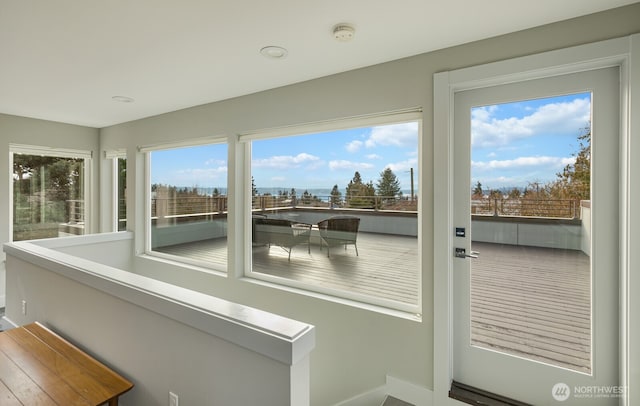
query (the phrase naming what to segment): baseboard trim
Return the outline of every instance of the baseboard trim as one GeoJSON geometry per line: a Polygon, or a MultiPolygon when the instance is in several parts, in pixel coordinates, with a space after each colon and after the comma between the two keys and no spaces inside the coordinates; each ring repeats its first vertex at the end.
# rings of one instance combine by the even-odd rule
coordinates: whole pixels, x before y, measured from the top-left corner
{"type": "Polygon", "coordinates": [[[381,405],[384,400],[386,396],[386,384],[370,391],[357,395],[349,399],[340,402],[333,405],[334,406],[377,406],[381,405]]]}
{"type": "Polygon", "coordinates": [[[1,318],[4,325],[9,325],[13,328],[19,327],[17,326],[19,325],[15,323],[11,320],[5,316],[4,316],[1,318]]]}
{"type": "Polygon", "coordinates": [[[434,395],[433,391],[425,387],[387,375],[386,382],[387,394],[414,405],[417,406],[434,406],[433,399],[434,395]]]}
{"type": "Polygon", "coordinates": [[[380,406],[388,394],[396,398],[412,404],[416,406],[433,406],[433,391],[419,385],[408,382],[389,375],[387,375],[385,384],[372,390],[338,403],[332,406],[380,406]]]}

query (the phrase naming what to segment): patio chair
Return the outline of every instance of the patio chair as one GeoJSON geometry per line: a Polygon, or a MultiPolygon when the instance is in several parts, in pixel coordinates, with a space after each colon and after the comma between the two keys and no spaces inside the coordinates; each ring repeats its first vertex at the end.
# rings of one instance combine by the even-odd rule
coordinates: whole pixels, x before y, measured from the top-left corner
{"type": "Polygon", "coordinates": [[[269,246],[274,245],[281,247],[288,253],[288,260],[290,261],[292,249],[297,245],[303,244],[307,244],[309,254],[310,252],[310,237],[312,225],[310,224],[300,223],[285,219],[259,218],[254,218],[254,240],[256,244],[261,244],[269,246]]]}
{"type": "Polygon", "coordinates": [[[352,216],[335,216],[318,222],[318,227],[321,239],[321,250],[325,244],[327,247],[327,256],[330,257],[330,247],[344,245],[345,251],[348,244],[354,245],[357,257],[358,256],[357,239],[360,218],[352,216]]]}

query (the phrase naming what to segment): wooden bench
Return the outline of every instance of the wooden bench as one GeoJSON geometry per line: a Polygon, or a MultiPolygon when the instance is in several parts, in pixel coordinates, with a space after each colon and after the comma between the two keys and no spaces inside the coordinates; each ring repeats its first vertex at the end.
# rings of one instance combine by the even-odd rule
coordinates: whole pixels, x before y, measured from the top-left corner
{"type": "Polygon", "coordinates": [[[131,389],[133,384],[39,323],[37,322],[0,333],[0,404],[4,406],[23,405],[86,405],[97,406],[107,404],[111,406],[117,406],[119,396],[131,389]]]}

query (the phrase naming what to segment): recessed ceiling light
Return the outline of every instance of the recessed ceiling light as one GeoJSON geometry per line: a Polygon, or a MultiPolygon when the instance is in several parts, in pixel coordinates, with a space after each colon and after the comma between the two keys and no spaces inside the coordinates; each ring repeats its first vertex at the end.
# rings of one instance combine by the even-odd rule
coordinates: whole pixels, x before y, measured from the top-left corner
{"type": "Polygon", "coordinates": [[[117,96],[112,96],[112,100],[123,103],[130,103],[134,102],[134,99],[128,96],[116,95],[117,96]]]}
{"type": "Polygon", "coordinates": [[[339,41],[344,42],[350,41],[354,37],[355,33],[354,27],[348,24],[342,23],[337,25],[333,29],[333,35],[335,39],[339,41]]]}
{"type": "Polygon", "coordinates": [[[277,46],[266,46],[266,47],[261,48],[260,53],[264,56],[271,59],[280,59],[285,57],[288,53],[288,51],[284,48],[277,46]]]}

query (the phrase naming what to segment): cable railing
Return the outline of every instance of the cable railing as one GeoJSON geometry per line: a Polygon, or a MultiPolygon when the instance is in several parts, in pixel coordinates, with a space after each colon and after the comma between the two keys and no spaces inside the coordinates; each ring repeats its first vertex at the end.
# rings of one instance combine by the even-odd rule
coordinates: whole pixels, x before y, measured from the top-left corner
{"type": "Polygon", "coordinates": [[[580,219],[580,200],[566,199],[530,199],[508,198],[487,198],[485,199],[474,199],[471,203],[471,211],[472,215],[512,217],[564,218],[575,219],[580,219]]]}
{"type": "Polygon", "coordinates": [[[393,196],[359,196],[352,195],[347,197],[326,195],[300,196],[272,195],[260,195],[252,197],[252,209],[259,210],[286,208],[339,208],[381,211],[385,210],[390,211],[410,211],[417,212],[417,206],[418,202],[417,198],[393,196]]]}
{"type": "MultiPolygon", "coordinates": [[[[417,212],[418,198],[382,196],[351,196],[347,198],[339,198],[335,196],[309,196],[259,195],[252,198],[252,210],[257,211],[302,208],[333,209],[351,209],[377,211],[390,211],[417,212]]],[[[485,199],[472,199],[471,204],[471,215],[505,217],[522,217],[580,219],[580,201],[569,199],[536,199],[489,198],[485,199]]],[[[228,196],[203,196],[197,197],[155,198],[151,200],[151,218],[160,221],[179,218],[183,221],[196,221],[206,218],[226,214],[228,207],[228,196]]]]}
{"type": "Polygon", "coordinates": [[[84,206],[84,200],[67,200],[69,219],[68,224],[75,224],[84,223],[85,218],[84,217],[85,213],[84,206]]]}

